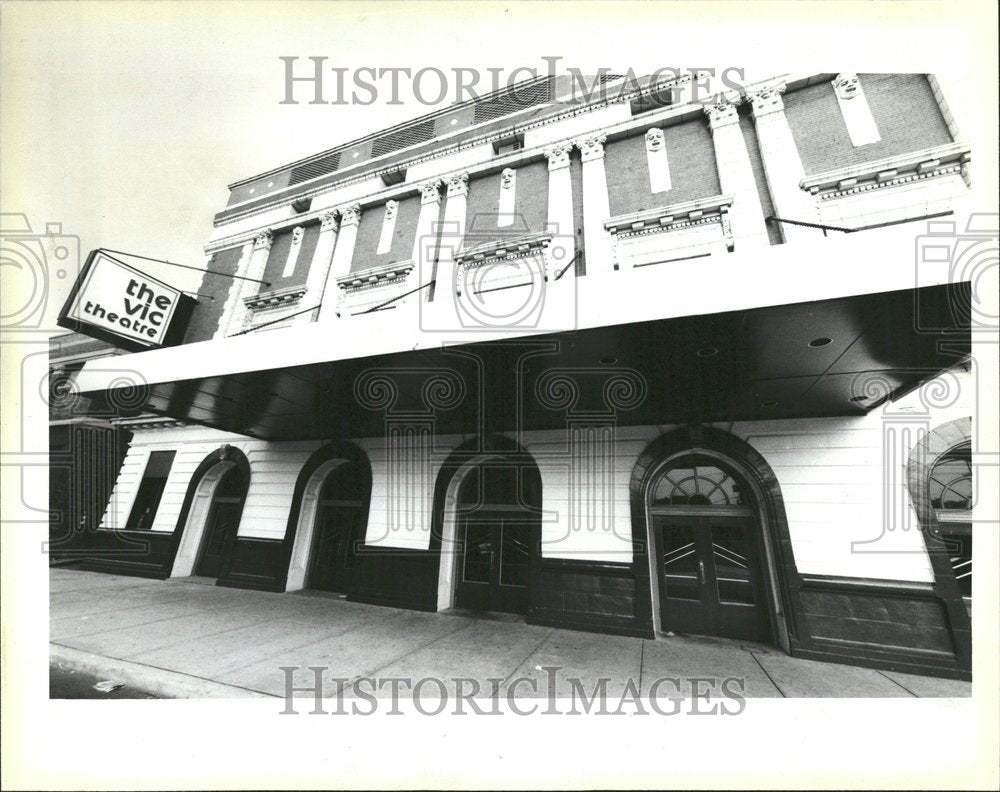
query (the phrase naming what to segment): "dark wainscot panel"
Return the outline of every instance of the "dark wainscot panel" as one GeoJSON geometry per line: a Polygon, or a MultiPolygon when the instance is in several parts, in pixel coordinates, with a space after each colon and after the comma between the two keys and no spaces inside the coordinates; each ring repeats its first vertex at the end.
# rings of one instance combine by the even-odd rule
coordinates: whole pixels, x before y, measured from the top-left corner
{"type": "Polygon", "coordinates": [[[437,611],[437,597],[439,562],[438,550],[418,550],[364,545],[358,549],[356,557],[357,564],[348,600],[400,608],[432,612],[437,611]]]}
{"type": "Polygon", "coordinates": [[[284,592],[287,563],[284,540],[238,537],[234,543],[226,564],[218,580],[217,585],[237,588],[279,592],[284,592]]]}
{"type": "Polygon", "coordinates": [[[633,564],[542,558],[531,593],[531,606],[528,616],[529,623],[561,628],[612,634],[653,638],[653,631],[646,609],[642,607],[649,595],[644,576],[637,573],[633,564]]]}
{"type": "Polygon", "coordinates": [[[804,575],[799,593],[801,604],[800,622],[807,632],[805,639],[792,651],[796,656],[904,672],[971,680],[971,669],[956,648],[946,606],[931,584],[812,575],[804,575]]]}
{"type": "Polygon", "coordinates": [[[170,533],[146,531],[124,531],[98,530],[86,536],[87,547],[72,564],[77,568],[93,571],[165,580],[170,574],[174,558],[174,535],[170,533]]]}

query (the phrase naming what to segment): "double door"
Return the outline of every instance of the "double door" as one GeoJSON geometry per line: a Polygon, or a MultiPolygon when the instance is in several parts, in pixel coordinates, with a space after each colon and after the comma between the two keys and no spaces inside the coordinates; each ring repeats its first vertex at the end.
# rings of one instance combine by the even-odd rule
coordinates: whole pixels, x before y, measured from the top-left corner
{"type": "Polygon", "coordinates": [[[531,516],[519,511],[477,511],[471,515],[460,518],[458,535],[462,543],[462,554],[459,559],[458,577],[455,602],[457,607],[480,610],[522,614],[527,612],[528,603],[529,563],[536,532],[531,516]]]}
{"type": "Polygon", "coordinates": [[[770,640],[759,543],[753,516],[653,514],[651,518],[658,561],[661,628],[667,631],[761,641],[770,640]]]}
{"type": "Polygon", "coordinates": [[[207,519],[200,557],[194,571],[194,575],[218,578],[221,573],[224,563],[239,526],[243,503],[241,498],[226,498],[214,499],[207,519]]]}
{"type": "Polygon", "coordinates": [[[321,501],[316,526],[316,535],[308,586],[312,589],[341,593],[348,593],[355,565],[356,545],[363,537],[364,526],[362,504],[356,501],[345,501],[328,500],[321,501]]]}

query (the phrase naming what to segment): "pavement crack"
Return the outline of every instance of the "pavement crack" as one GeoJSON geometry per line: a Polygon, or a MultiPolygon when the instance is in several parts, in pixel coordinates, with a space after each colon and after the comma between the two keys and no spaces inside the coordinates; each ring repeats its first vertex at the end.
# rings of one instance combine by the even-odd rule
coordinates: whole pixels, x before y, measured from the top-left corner
{"type": "Polygon", "coordinates": [[[765,675],[783,698],[788,698],[786,694],[778,684],[760,661],[756,654],[751,650],[747,650],[747,651],[755,661],[765,675]]]}
{"type": "Polygon", "coordinates": [[[556,630],[550,629],[542,638],[528,653],[524,658],[503,680],[496,688],[489,698],[498,700],[501,687],[507,684],[517,671],[521,669],[528,661],[541,647],[556,630]]]}
{"type": "Polygon", "coordinates": [[[904,690],[910,695],[915,698],[919,698],[919,696],[911,690],[898,681],[889,676],[879,669],[874,669],[876,672],[888,680],[892,682],[904,690]]]}

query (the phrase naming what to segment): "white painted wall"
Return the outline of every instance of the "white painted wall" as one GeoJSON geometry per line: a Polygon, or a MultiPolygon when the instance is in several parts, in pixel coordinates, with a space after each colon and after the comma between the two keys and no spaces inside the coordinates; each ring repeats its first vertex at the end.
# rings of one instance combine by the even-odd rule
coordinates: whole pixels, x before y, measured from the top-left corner
{"type": "MultiPolygon", "coordinates": [[[[975,373],[946,374],[898,402],[861,417],[742,422],[716,425],[751,444],[769,463],[781,487],[797,566],[804,573],[931,582],[932,574],[917,521],[910,505],[905,472],[909,451],[927,431],[955,419],[977,413],[975,373]]],[[[538,465],[543,484],[542,554],[547,557],[619,562],[631,561],[630,477],[640,454],[649,443],[671,427],[616,427],[613,443],[595,442],[564,430],[526,433],[519,438],[538,465]]],[[[319,442],[270,443],[198,427],[136,432],[101,527],[124,527],[150,452],[175,449],[177,453],[152,530],[172,532],[194,470],[207,455],[225,442],[242,450],[251,462],[251,481],[238,535],[281,540],[285,534],[296,478],[319,442]]],[[[432,446],[409,436],[393,446],[380,437],[354,441],[369,455],[374,483],[366,539],[367,544],[425,550],[430,544],[434,488],[444,460],[466,437],[434,437],[432,446]]],[[[308,559],[300,553],[300,564],[304,569],[308,559]]]]}

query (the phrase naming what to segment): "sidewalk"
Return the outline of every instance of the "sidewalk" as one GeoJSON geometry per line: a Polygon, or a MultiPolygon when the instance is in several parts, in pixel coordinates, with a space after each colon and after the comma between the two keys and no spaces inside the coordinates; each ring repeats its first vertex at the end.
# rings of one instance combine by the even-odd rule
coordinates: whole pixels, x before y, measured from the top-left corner
{"type": "Polygon", "coordinates": [[[295,684],[311,681],[310,665],[328,667],[327,678],[397,677],[453,679],[461,676],[478,680],[484,692],[493,689],[490,680],[502,680],[500,691],[521,676],[538,680],[538,690],[545,690],[546,666],[560,666],[556,695],[569,694],[568,678],[577,677],[589,692],[601,677],[609,677],[608,695],[620,696],[631,678],[644,697],[657,678],[734,677],[745,679],[746,697],[970,697],[971,683],[791,658],[775,647],[702,637],[659,638],[655,641],[553,629],[502,617],[494,619],[450,613],[425,613],[352,603],[332,595],[308,592],[280,594],[216,587],[214,581],[191,578],[157,581],[56,568],[50,570],[50,647],[52,660],[87,673],[100,673],[164,696],[175,698],[285,696],[285,665],[301,668],[295,684]]]}

